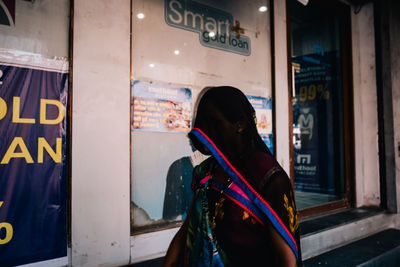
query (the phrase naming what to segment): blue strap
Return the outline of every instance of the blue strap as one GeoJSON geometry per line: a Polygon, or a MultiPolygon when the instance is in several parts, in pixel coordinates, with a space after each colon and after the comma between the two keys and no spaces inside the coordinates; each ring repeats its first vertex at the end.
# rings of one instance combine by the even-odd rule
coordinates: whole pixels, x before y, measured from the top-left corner
{"type": "Polygon", "coordinates": [[[243,208],[249,212],[251,214],[259,221],[264,224],[265,223],[267,218],[264,214],[260,212],[258,208],[254,206],[254,204],[244,197],[235,191],[228,187],[226,187],[222,185],[214,180],[210,180],[210,184],[223,193],[235,201],[235,200],[241,204],[243,208]]]}
{"type": "Polygon", "coordinates": [[[275,212],[263,198],[251,187],[243,177],[232,165],[220,150],[216,146],[208,136],[198,128],[195,128],[190,132],[194,135],[209,149],[211,153],[217,161],[232,179],[243,191],[251,201],[270,221],[274,227],[287,243],[289,245],[298,260],[298,254],[297,245],[294,239],[283,223],[275,212]]]}

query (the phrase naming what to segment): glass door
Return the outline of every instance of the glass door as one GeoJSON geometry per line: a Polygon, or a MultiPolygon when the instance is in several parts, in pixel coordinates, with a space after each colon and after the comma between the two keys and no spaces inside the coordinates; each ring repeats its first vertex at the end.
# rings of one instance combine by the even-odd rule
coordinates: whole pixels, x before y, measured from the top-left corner
{"type": "Polygon", "coordinates": [[[349,14],[344,5],[335,1],[311,1],[305,5],[305,1],[289,0],[291,48],[292,76],[293,159],[294,165],[294,182],[297,207],[301,210],[306,211],[319,206],[319,210],[348,206],[350,199],[350,168],[351,160],[350,123],[352,115],[348,106],[350,97],[349,93],[348,74],[350,65],[347,61],[349,50],[348,46],[349,40],[348,20],[349,14]]]}

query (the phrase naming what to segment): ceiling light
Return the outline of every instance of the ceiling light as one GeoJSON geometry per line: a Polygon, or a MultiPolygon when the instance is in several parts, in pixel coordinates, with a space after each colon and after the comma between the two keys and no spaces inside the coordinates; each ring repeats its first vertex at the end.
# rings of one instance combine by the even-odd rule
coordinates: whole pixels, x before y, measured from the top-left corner
{"type": "Polygon", "coordinates": [[[305,6],[308,4],[309,0],[296,0],[305,6]]]}
{"type": "Polygon", "coordinates": [[[260,6],[262,7],[259,7],[258,11],[259,9],[259,12],[265,12],[269,9],[265,6],[260,6]]]}

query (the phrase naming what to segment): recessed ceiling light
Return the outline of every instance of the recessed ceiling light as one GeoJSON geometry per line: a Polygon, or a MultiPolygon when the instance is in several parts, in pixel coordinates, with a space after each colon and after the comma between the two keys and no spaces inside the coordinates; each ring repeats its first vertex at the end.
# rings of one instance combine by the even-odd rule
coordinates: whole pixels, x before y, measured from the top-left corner
{"type": "Polygon", "coordinates": [[[179,55],[180,53],[180,51],[179,50],[175,50],[174,53],[175,55],[179,55]]]}
{"type": "Polygon", "coordinates": [[[308,4],[309,0],[296,0],[305,6],[308,4]]]}
{"type": "Polygon", "coordinates": [[[142,19],[146,16],[142,13],[138,13],[137,16],[138,19],[142,19]]]}
{"type": "Polygon", "coordinates": [[[259,9],[259,12],[265,12],[269,9],[265,6],[260,6],[262,7],[259,7],[258,11],[259,9]]]}

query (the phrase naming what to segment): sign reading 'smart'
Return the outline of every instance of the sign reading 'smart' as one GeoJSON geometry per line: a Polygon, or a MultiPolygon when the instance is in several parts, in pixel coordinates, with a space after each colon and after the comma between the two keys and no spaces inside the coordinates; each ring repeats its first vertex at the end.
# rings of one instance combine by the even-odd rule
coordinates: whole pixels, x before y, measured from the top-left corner
{"type": "Polygon", "coordinates": [[[227,12],[189,0],[165,0],[165,20],[168,25],[200,33],[199,34],[200,43],[205,46],[232,52],[247,56],[250,55],[251,49],[251,45],[250,38],[244,35],[236,36],[236,32],[231,30],[231,26],[234,26],[233,16],[227,12]]]}

